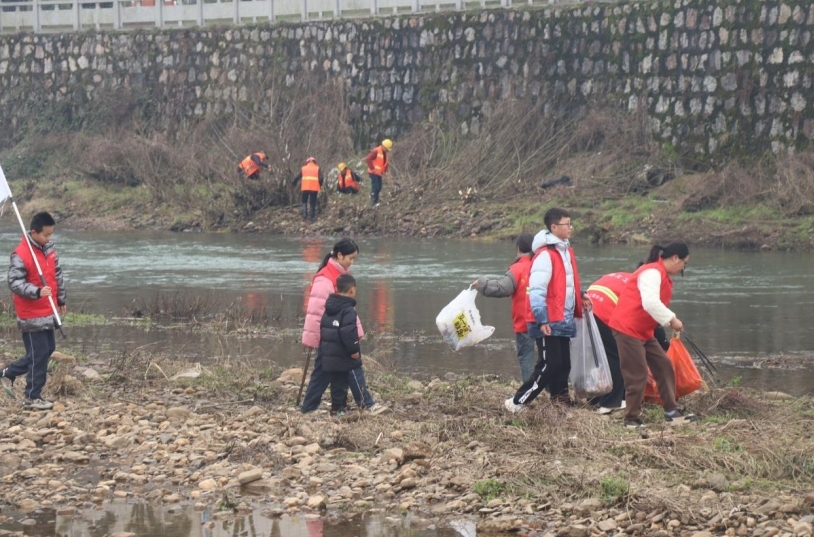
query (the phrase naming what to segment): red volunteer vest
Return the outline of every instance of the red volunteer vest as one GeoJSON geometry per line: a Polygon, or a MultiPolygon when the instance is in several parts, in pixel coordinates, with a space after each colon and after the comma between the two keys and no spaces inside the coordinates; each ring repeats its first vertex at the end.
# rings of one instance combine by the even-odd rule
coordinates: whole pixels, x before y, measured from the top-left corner
{"type": "MultiPolygon", "coordinates": [[[[12,294],[17,316],[21,319],[30,319],[54,315],[47,297],[32,300],[12,294]]],[[[33,250],[45,278],[47,286],[51,288],[55,306],[59,290],[56,277],[55,264],[56,252],[52,249],[46,258],[42,249],[32,244],[33,250]]],[[[27,238],[24,238],[13,252],[21,258],[25,266],[27,274],[26,281],[38,287],[42,285],[31,251],[26,243],[27,238]]]]}
{"type": "Polygon", "coordinates": [[[592,310],[595,316],[607,325],[608,324],[617,305],[620,296],[625,286],[631,277],[631,273],[618,272],[605,275],[589,286],[585,294],[592,300],[592,310]]]}
{"type": "MultiPolygon", "coordinates": [[[[312,286],[314,279],[319,276],[323,276],[329,279],[333,285],[334,289],[336,289],[336,282],[338,278],[341,274],[337,268],[329,261],[326,266],[319,270],[312,280],[312,286]]],[[[310,287],[309,289],[309,295],[310,293],[310,287]]]]}
{"type": "Polygon", "coordinates": [[[627,283],[619,297],[619,301],[608,324],[611,328],[631,337],[645,341],[653,338],[653,331],[658,325],[654,318],[643,309],[641,295],[637,285],[638,278],[644,270],[655,268],[661,273],[660,299],[664,305],[669,307],[672,294],[672,282],[664,267],[663,261],[659,259],[658,261],[644,265],[637,270],[627,283]]]}
{"type": "MultiPolygon", "coordinates": [[[[548,286],[546,302],[549,323],[563,321],[564,316],[566,293],[566,275],[563,258],[556,249],[545,246],[538,250],[534,257],[545,254],[550,255],[552,266],[552,275],[548,286]]],[[[570,256],[574,280],[575,296],[575,310],[574,314],[576,318],[582,318],[582,310],[580,292],[580,286],[575,255],[573,251],[569,246],[568,251],[570,256]]],[[[530,302],[527,296],[526,305],[526,321],[532,323],[537,322],[531,309],[530,302]]]]}
{"type": "Polygon", "coordinates": [[[513,322],[513,328],[515,333],[527,333],[526,311],[528,304],[528,283],[532,262],[532,255],[524,254],[508,268],[515,279],[516,285],[515,291],[512,295],[511,310],[513,322]]]}
{"type": "Polygon", "coordinates": [[[320,192],[319,175],[319,166],[312,162],[310,162],[301,168],[301,188],[302,192],[320,192]]]}

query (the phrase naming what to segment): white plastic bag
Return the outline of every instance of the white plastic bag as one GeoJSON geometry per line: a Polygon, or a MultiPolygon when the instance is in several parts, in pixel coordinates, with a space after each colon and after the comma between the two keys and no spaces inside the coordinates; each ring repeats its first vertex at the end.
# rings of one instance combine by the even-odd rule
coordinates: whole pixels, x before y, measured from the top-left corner
{"type": "Polygon", "coordinates": [[[436,324],[445,342],[455,351],[465,347],[473,346],[492,335],[495,329],[491,326],[485,326],[481,324],[480,315],[475,303],[475,298],[477,294],[477,290],[470,288],[463,291],[443,309],[436,318],[436,324]]]}
{"type": "Polygon", "coordinates": [[[612,391],[613,387],[611,375],[604,347],[592,312],[585,312],[582,318],[577,320],[577,336],[572,340],[570,380],[578,396],[588,398],[603,395],[612,391]]]}

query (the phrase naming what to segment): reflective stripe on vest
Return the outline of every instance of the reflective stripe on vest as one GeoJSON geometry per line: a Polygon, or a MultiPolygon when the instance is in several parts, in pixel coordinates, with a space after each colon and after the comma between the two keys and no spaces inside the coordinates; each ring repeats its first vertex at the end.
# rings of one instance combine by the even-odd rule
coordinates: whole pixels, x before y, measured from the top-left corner
{"type": "Polygon", "coordinates": [[[618,272],[605,275],[590,285],[585,295],[591,300],[595,317],[604,323],[608,324],[617,305],[619,297],[625,286],[631,277],[631,273],[618,272]]]}
{"type": "Polygon", "coordinates": [[[319,175],[319,166],[314,163],[309,163],[301,168],[302,179],[301,182],[301,188],[303,192],[320,192],[319,175]]]}
{"type": "Polygon", "coordinates": [[[618,296],[610,289],[606,287],[598,285],[591,285],[588,289],[588,291],[595,291],[603,294],[611,300],[614,305],[618,303],[618,296]]]}

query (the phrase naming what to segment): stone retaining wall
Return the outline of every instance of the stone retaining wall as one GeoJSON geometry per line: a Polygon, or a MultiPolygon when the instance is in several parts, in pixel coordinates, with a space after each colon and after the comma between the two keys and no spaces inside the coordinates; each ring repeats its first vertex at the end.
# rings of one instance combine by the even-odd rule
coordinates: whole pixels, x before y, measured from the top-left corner
{"type": "Polygon", "coordinates": [[[805,145],[814,134],[812,81],[814,6],[804,2],[678,0],[674,1],[448,14],[271,26],[49,35],[0,36],[0,111],[6,144],[19,137],[32,121],[69,123],[88,114],[102,94],[123,87],[144,96],[145,112],[160,119],[159,128],[171,130],[205,115],[230,114],[237,105],[263,114],[274,74],[294,89],[304,77],[324,83],[344,81],[346,102],[360,149],[383,136],[399,137],[415,122],[446,119],[465,132],[476,132],[497,102],[510,98],[560,100],[646,112],[653,133],[666,144],[691,150],[700,155],[727,155],[732,151],[784,150],[805,145]]]}

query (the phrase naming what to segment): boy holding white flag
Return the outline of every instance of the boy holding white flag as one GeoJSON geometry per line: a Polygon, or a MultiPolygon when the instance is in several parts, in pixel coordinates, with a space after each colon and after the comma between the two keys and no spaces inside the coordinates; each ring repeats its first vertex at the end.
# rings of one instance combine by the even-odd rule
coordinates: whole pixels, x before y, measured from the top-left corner
{"type": "MultiPolygon", "coordinates": [[[[53,403],[42,398],[42,391],[46,382],[48,362],[55,349],[55,328],[62,328],[59,313],[66,313],[66,295],[58,256],[51,240],[55,225],[53,217],[48,212],[40,212],[33,217],[29,229],[11,255],[11,263],[8,273],[8,283],[13,295],[13,300],[26,353],[22,358],[0,369],[0,384],[9,397],[15,398],[12,382],[19,376],[26,375],[24,407],[33,410],[48,410],[53,408],[53,403]]],[[[0,168],[0,200],[10,199],[22,227],[22,221],[4,175],[0,168]]]]}

